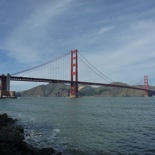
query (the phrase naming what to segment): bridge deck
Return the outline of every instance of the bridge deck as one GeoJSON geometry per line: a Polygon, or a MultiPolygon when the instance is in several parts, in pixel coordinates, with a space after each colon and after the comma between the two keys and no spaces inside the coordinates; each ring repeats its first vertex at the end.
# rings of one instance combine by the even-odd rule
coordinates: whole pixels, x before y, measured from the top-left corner
{"type": "MultiPolygon", "coordinates": [[[[67,83],[69,84],[73,82],[69,80],[62,80],[52,79],[48,79],[36,78],[24,77],[10,76],[10,80],[15,81],[25,81],[36,82],[40,82],[55,83],[67,83]]],[[[78,84],[88,85],[99,86],[115,87],[124,88],[133,89],[146,91],[150,91],[155,92],[155,90],[149,89],[148,90],[144,88],[131,86],[127,85],[123,85],[111,84],[100,83],[88,82],[78,81],[78,84]]]]}

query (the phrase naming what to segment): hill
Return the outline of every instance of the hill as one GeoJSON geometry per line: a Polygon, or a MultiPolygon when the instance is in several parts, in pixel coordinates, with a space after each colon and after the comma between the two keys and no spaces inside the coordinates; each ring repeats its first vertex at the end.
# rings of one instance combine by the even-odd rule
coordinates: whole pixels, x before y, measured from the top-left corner
{"type": "MultiPolygon", "coordinates": [[[[116,96],[123,97],[140,96],[144,96],[144,91],[135,90],[131,89],[124,88],[112,87],[107,87],[103,86],[101,87],[83,86],[79,86],[79,95],[82,96],[99,96],[114,97],[118,97],[116,96]]],[[[22,97],[30,96],[34,96],[36,97],[41,96],[45,97],[50,96],[65,97],[69,96],[69,85],[64,84],[60,83],[59,84],[55,83],[54,84],[50,83],[51,84],[44,85],[40,85],[25,91],[19,92],[18,91],[18,96],[24,96],[22,97]]],[[[123,85],[127,85],[127,84],[116,82],[118,83],[111,83],[114,84],[123,85]]]]}
{"type": "Polygon", "coordinates": [[[68,96],[69,92],[69,85],[61,84],[61,83],[59,84],[54,84],[40,85],[25,91],[19,92],[18,91],[18,96],[24,96],[22,97],[31,96],[36,96],[34,97],[43,96],[45,97],[50,96],[61,96],[63,97],[68,96]]]}

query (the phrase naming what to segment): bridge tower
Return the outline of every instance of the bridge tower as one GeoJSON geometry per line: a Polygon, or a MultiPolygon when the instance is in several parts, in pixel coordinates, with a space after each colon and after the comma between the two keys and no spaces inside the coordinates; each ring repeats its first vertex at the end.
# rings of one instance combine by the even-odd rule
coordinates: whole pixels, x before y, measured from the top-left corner
{"type": "Polygon", "coordinates": [[[2,74],[4,75],[0,75],[0,98],[4,98],[7,97],[12,98],[16,98],[15,92],[14,91],[10,91],[10,75],[8,74],[6,75],[2,74]]]}
{"type": "Polygon", "coordinates": [[[78,97],[78,51],[76,50],[71,50],[71,69],[70,76],[71,80],[70,91],[70,96],[71,98],[75,98],[78,97]]]}
{"type": "Polygon", "coordinates": [[[4,74],[1,76],[0,77],[0,90],[6,91],[10,91],[10,76],[8,73],[6,77],[4,74]]]}
{"type": "Polygon", "coordinates": [[[144,76],[144,89],[146,89],[144,95],[144,96],[148,97],[149,96],[148,91],[148,76],[144,76]]]}

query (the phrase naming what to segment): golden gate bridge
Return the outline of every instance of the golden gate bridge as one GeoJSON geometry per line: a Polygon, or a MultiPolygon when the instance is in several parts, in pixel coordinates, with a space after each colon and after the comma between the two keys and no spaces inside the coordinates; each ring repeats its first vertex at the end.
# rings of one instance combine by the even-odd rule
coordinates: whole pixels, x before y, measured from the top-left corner
{"type": "Polygon", "coordinates": [[[143,87],[138,87],[126,85],[114,84],[112,80],[102,73],[94,66],[77,50],[71,50],[71,52],[66,53],[63,55],[57,58],[37,66],[21,71],[16,73],[4,75],[0,75],[0,96],[1,98],[6,97],[15,97],[15,93],[14,91],[10,91],[10,81],[19,81],[36,82],[57,83],[63,83],[70,84],[70,96],[71,98],[75,98],[79,96],[78,91],[78,85],[85,85],[100,86],[115,87],[133,89],[140,90],[144,91],[144,96],[151,96],[151,94],[155,94],[155,90],[149,88],[148,80],[148,76],[144,76],[144,83],[143,87]],[[104,80],[104,82],[95,82],[98,81],[98,77],[103,80],[104,80]],[[85,74],[84,79],[81,79],[82,76],[78,76],[85,74]],[[81,64],[82,64],[86,67],[84,69],[83,65],[81,68],[81,64]],[[109,83],[105,83],[105,81],[108,82],[109,83]],[[92,76],[92,72],[93,74],[94,76],[92,76]],[[91,77],[94,77],[94,81],[93,78],[91,77]],[[88,73],[91,72],[91,74],[88,73]]]}

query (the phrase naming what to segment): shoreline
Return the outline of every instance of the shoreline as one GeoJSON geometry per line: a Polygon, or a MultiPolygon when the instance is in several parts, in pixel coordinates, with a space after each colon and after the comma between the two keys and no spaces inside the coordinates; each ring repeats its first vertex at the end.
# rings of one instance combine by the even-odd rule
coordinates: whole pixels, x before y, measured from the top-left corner
{"type": "Polygon", "coordinates": [[[48,148],[44,148],[38,149],[36,148],[24,141],[25,137],[24,136],[24,129],[22,126],[18,125],[16,125],[17,120],[10,117],[5,113],[1,114],[0,115],[0,155],[61,155],[61,152],[59,152],[53,149],[52,147],[48,148]]]}

